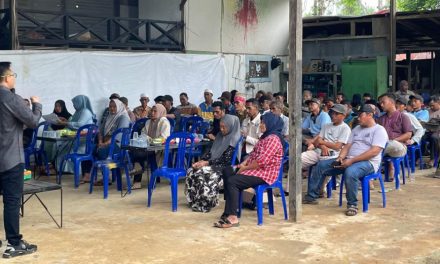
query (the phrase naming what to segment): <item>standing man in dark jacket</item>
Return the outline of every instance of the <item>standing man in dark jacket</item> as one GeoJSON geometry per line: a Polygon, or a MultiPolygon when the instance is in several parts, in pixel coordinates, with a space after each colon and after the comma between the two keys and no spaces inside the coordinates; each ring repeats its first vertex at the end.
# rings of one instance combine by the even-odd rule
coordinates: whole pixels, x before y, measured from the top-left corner
{"type": "Polygon", "coordinates": [[[5,232],[8,245],[2,257],[9,258],[32,253],[37,250],[37,246],[30,244],[22,240],[22,236],[19,231],[19,215],[23,190],[24,156],[23,144],[22,140],[23,136],[23,125],[32,128],[37,127],[42,111],[42,106],[39,102],[39,98],[35,96],[31,96],[32,110],[25,104],[23,98],[11,91],[15,86],[17,74],[12,71],[10,62],[0,62],[0,136],[0,147],[1,151],[0,162],[0,189],[3,193],[4,213],[3,211],[5,232]]]}

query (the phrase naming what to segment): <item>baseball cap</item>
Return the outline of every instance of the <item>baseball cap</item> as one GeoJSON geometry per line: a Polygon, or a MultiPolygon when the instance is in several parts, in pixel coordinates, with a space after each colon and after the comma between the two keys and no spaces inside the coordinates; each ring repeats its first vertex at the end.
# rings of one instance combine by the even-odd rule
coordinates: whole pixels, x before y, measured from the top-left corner
{"type": "Polygon", "coordinates": [[[226,99],[230,101],[231,99],[231,93],[228,91],[224,91],[218,99],[226,99]]]}
{"type": "Polygon", "coordinates": [[[210,89],[206,89],[205,88],[204,93],[209,93],[213,95],[213,91],[210,89]]]}
{"type": "Polygon", "coordinates": [[[409,100],[404,96],[400,96],[396,98],[396,102],[400,103],[404,105],[408,105],[409,100]]]}
{"type": "Polygon", "coordinates": [[[109,98],[110,99],[119,99],[120,97],[121,96],[117,93],[112,93],[109,98]]]}
{"type": "Polygon", "coordinates": [[[345,114],[347,113],[347,107],[345,105],[339,104],[335,104],[330,110],[338,113],[345,114]]]}
{"type": "Polygon", "coordinates": [[[412,94],[409,98],[410,100],[414,99],[419,100],[423,102],[424,100],[422,96],[417,94],[413,95],[412,94]]]}
{"type": "Polygon", "coordinates": [[[319,99],[315,98],[313,98],[311,99],[306,101],[305,104],[307,105],[313,102],[314,103],[320,104],[320,103],[319,99]]]}
{"type": "Polygon", "coordinates": [[[245,97],[240,95],[236,95],[234,98],[234,102],[240,102],[244,104],[245,104],[246,100],[246,99],[245,97]]]}
{"type": "Polygon", "coordinates": [[[363,105],[361,109],[358,112],[359,114],[363,112],[368,113],[375,113],[375,111],[371,105],[367,104],[366,104],[364,105],[363,105]]]}
{"type": "Polygon", "coordinates": [[[164,95],[163,98],[163,100],[173,102],[173,97],[170,95],[164,95]]]}

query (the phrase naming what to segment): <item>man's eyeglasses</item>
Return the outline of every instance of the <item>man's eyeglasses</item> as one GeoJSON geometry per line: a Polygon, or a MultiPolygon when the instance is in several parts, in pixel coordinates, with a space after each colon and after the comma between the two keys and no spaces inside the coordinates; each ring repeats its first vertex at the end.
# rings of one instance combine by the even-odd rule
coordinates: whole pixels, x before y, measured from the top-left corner
{"type": "Polygon", "coordinates": [[[139,100],[141,101],[150,101],[148,99],[144,98],[142,99],[139,100]]]}
{"type": "Polygon", "coordinates": [[[13,76],[16,78],[17,78],[17,73],[11,73],[13,74],[9,74],[1,76],[0,77],[4,77],[13,76]]]}

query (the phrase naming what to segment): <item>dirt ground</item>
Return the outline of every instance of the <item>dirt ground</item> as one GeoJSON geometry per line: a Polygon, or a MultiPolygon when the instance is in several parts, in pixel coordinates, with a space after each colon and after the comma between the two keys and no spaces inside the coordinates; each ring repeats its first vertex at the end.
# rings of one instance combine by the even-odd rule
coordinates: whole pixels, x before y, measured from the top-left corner
{"type": "MultiPolygon", "coordinates": [[[[137,190],[122,199],[113,184],[110,188],[109,199],[103,200],[102,188],[96,186],[93,194],[88,194],[88,186],[82,185],[75,191],[71,174],[63,179],[64,201],[64,226],[59,230],[34,197],[25,206],[25,216],[21,222],[21,229],[25,239],[38,245],[38,253],[9,260],[1,260],[2,263],[266,263],[274,262],[279,263],[440,263],[440,179],[432,179],[433,170],[417,171],[416,181],[401,186],[401,190],[387,192],[387,208],[381,208],[381,197],[376,188],[372,193],[369,213],[360,213],[354,217],[345,217],[343,208],[338,207],[338,194],[334,192],[333,199],[321,199],[319,205],[304,205],[302,221],[297,223],[284,220],[280,201],[276,200],[275,215],[269,216],[265,209],[264,226],[256,226],[256,211],[244,210],[240,227],[224,230],[213,228],[212,224],[221,215],[224,205],[223,201],[209,213],[196,213],[187,208],[182,185],[180,183],[178,212],[171,212],[170,189],[166,182],[160,183],[153,195],[152,208],[146,208],[146,189],[137,190]]],[[[59,191],[40,194],[55,216],[59,218],[59,191]]],[[[52,177],[42,177],[42,180],[55,181],[52,177]]],[[[386,183],[388,188],[392,189],[393,183],[386,183]]]]}

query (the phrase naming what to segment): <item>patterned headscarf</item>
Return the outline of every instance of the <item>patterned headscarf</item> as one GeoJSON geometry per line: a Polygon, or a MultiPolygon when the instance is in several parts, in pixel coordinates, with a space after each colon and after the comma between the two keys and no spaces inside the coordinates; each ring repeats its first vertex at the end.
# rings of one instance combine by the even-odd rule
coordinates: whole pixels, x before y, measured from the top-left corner
{"type": "Polygon", "coordinates": [[[111,135],[117,128],[115,126],[118,119],[120,117],[125,114],[129,120],[128,112],[126,110],[125,106],[120,100],[116,99],[111,99],[110,102],[114,102],[116,105],[116,109],[117,107],[116,113],[114,114],[109,113],[109,114],[106,119],[104,126],[104,130],[103,131],[105,136],[111,135]]]}

